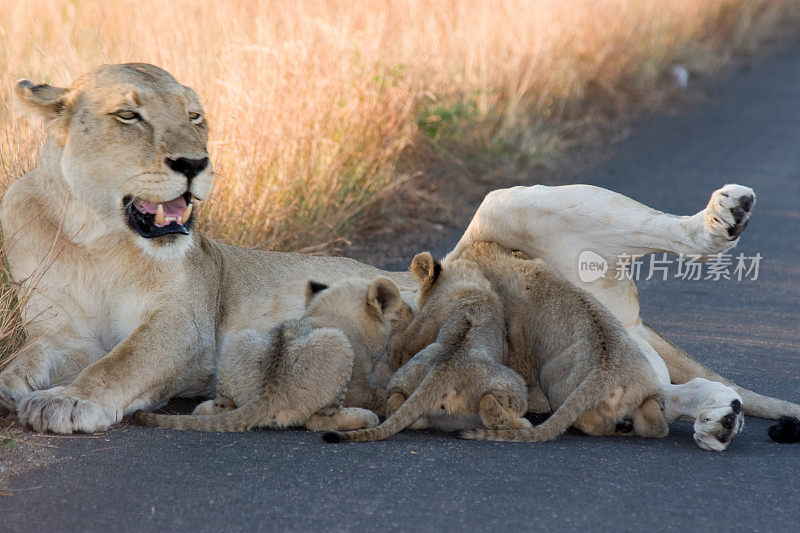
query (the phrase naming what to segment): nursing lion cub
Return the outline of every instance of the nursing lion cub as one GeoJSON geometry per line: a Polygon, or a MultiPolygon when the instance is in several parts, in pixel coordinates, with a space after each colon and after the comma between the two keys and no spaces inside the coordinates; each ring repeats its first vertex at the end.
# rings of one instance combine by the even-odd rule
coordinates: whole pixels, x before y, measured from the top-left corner
{"type": "Polygon", "coordinates": [[[393,329],[405,327],[413,316],[410,307],[402,301],[397,285],[385,278],[379,278],[371,283],[361,279],[347,279],[328,286],[310,280],[306,293],[307,308],[302,318],[284,321],[265,334],[254,330],[244,330],[231,341],[226,353],[237,355],[221,360],[218,370],[218,388],[216,398],[200,405],[193,415],[175,416],[138,412],[134,419],[143,425],[176,429],[210,431],[243,431],[258,427],[280,428],[302,426],[315,431],[332,429],[347,430],[371,427],[378,424],[378,418],[373,411],[356,407],[343,407],[346,396],[350,396],[350,404],[364,404],[379,412],[383,411],[383,393],[388,373],[385,360],[381,360],[393,329]]]}

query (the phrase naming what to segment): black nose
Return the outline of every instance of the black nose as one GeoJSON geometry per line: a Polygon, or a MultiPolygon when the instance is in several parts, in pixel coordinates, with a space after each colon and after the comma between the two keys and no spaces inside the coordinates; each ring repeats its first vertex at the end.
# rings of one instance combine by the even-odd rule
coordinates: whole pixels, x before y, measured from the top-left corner
{"type": "Polygon", "coordinates": [[[191,179],[204,170],[208,165],[208,157],[193,159],[182,157],[175,159],[169,157],[165,158],[165,163],[174,171],[185,175],[189,179],[191,179]]]}

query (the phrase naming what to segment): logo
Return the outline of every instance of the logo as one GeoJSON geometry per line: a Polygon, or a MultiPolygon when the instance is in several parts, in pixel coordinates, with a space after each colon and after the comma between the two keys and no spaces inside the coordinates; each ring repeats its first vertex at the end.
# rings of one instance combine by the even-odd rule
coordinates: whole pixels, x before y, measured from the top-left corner
{"type": "Polygon", "coordinates": [[[589,283],[603,277],[608,268],[608,262],[602,257],[594,252],[588,250],[581,253],[578,259],[578,275],[582,282],[589,283]]]}

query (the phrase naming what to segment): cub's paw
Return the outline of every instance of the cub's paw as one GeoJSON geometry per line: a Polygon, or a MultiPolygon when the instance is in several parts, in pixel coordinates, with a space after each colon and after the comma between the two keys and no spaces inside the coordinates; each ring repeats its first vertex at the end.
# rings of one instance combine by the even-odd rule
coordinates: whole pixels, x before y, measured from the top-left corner
{"type": "Polygon", "coordinates": [[[194,415],[212,415],[235,409],[236,405],[231,401],[224,398],[219,398],[218,398],[205,401],[196,406],[192,413],[194,415]]]}
{"type": "MultiPolygon", "coordinates": [[[[730,400],[730,393],[726,395],[712,399],[708,403],[700,412],[694,424],[694,440],[701,448],[712,451],[721,451],[727,448],[734,437],[740,433],[744,426],[744,415],[742,402],[737,396],[730,400]]],[[[735,394],[730,388],[724,387],[731,393],[735,394]]]]}
{"type": "Polygon", "coordinates": [[[525,413],[527,405],[525,396],[519,395],[502,391],[492,391],[483,395],[479,403],[478,413],[482,424],[489,429],[526,429],[532,427],[532,424],[522,416],[525,413]]]}
{"type": "Polygon", "coordinates": [[[711,199],[702,213],[704,220],[704,228],[708,243],[708,249],[704,251],[706,255],[721,253],[732,247],[746,227],[756,200],[755,193],[751,188],[734,184],[728,184],[712,193],[711,199]]]}
{"type": "Polygon", "coordinates": [[[387,400],[386,407],[386,414],[387,418],[397,411],[407,399],[407,395],[400,392],[392,392],[389,396],[387,400]]]}
{"type": "Polygon", "coordinates": [[[91,433],[106,429],[112,424],[120,420],[122,412],[118,418],[117,413],[94,402],[78,398],[67,393],[67,387],[56,387],[48,390],[35,391],[21,400],[17,406],[17,410],[20,423],[26,425],[39,432],[48,432],[68,434],[75,432],[91,433]]]}
{"type": "Polygon", "coordinates": [[[503,408],[511,414],[515,414],[521,416],[527,412],[528,408],[527,397],[522,395],[499,390],[490,391],[490,394],[494,396],[499,404],[503,408]]]}
{"type": "Polygon", "coordinates": [[[533,427],[533,424],[527,419],[523,417],[514,417],[510,419],[510,423],[508,429],[528,429],[533,427]]]}
{"type": "Polygon", "coordinates": [[[379,424],[379,419],[377,415],[369,410],[361,408],[343,408],[336,410],[334,414],[328,413],[323,414],[317,413],[311,416],[305,423],[305,427],[312,431],[347,431],[372,428],[379,424]]]}
{"type": "Polygon", "coordinates": [[[371,410],[359,408],[346,408],[357,421],[352,429],[366,429],[378,426],[380,422],[379,417],[373,412],[371,410]]]}

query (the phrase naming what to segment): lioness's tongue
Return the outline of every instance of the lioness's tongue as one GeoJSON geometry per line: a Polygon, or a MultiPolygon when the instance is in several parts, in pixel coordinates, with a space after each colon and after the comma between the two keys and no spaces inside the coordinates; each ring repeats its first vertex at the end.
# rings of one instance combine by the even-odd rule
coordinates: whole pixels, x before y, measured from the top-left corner
{"type": "MultiPolygon", "coordinates": [[[[186,212],[187,203],[183,195],[173,199],[160,203],[163,209],[163,213],[166,220],[160,224],[157,220],[155,223],[157,227],[162,227],[174,222],[182,223],[186,221],[177,220],[186,212]]],[[[134,202],[134,207],[141,213],[156,215],[159,204],[137,199],[134,202]]]]}
{"type": "Polygon", "coordinates": [[[162,203],[164,210],[165,216],[170,217],[176,217],[181,216],[184,212],[187,206],[187,202],[183,196],[178,197],[173,199],[162,203]]]}

